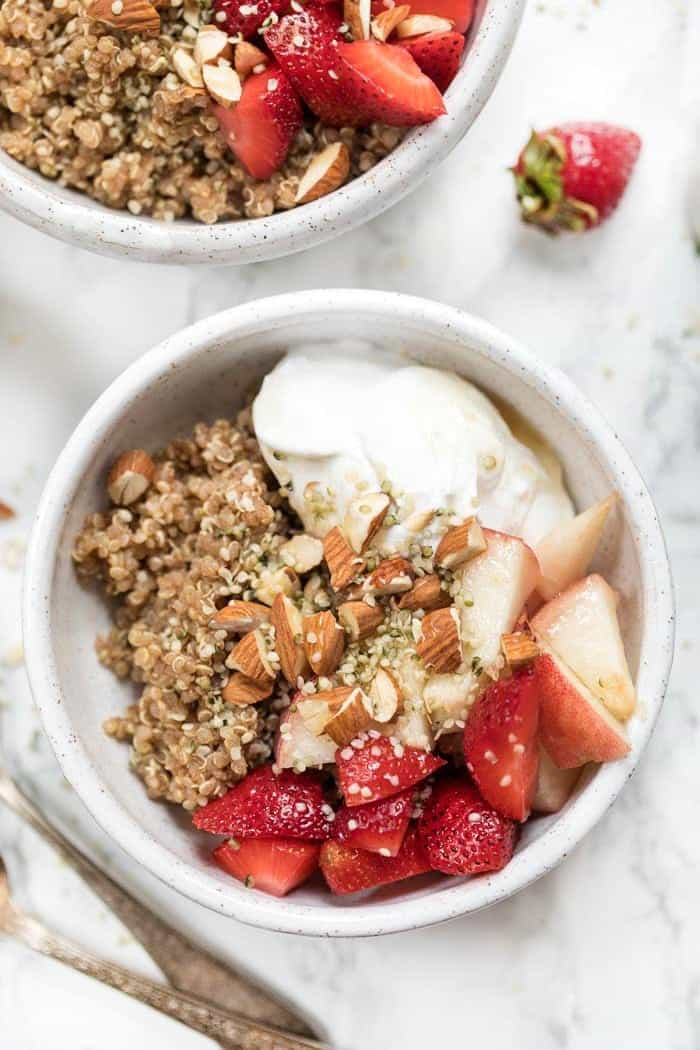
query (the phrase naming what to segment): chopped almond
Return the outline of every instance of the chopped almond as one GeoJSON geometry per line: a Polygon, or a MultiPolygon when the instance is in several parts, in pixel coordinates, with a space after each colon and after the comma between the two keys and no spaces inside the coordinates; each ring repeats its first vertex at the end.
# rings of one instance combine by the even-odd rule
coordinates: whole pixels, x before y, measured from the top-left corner
{"type": "Polygon", "coordinates": [[[216,629],[222,629],[232,633],[246,633],[257,628],[262,624],[270,621],[270,609],[264,605],[257,603],[238,600],[234,600],[217,612],[210,622],[210,626],[216,629]]]}
{"type": "Polygon", "coordinates": [[[303,644],[303,620],[301,612],[287,595],[278,594],[273,603],[271,613],[272,623],[275,629],[275,648],[279,656],[281,671],[287,681],[294,686],[300,675],[304,674],[308,667],[307,660],[303,644]]]}
{"type": "Polygon", "coordinates": [[[89,17],[106,24],[116,29],[147,35],[158,34],[161,26],[159,14],[154,5],[146,0],[94,0],[89,5],[86,12],[89,17]]]}
{"type": "Polygon", "coordinates": [[[373,720],[372,706],[369,699],[360,687],[352,688],[351,693],[325,725],[324,732],[341,747],[347,746],[362,732],[369,728],[373,720]]]}
{"type": "Polygon", "coordinates": [[[374,721],[381,723],[389,723],[403,708],[403,694],[397,678],[388,670],[380,667],[377,672],[370,686],[369,694],[372,704],[374,721]]]}
{"type": "Polygon", "coordinates": [[[426,667],[437,673],[447,673],[457,671],[462,661],[462,653],[459,616],[454,606],[429,612],[421,621],[421,637],[417,644],[417,651],[426,667]]]}
{"type": "Polygon", "coordinates": [[[354,40],[369,40],[370,32],[371,6],[371,0],[344,0],[343,7],[343,13],[344,21],[347,25],[354,40]]]}
{"type": "Polygon", "coordinates": [[[202,72],[198,64],[189,50],[182,46],[178,46],[173,49],[171,58],[174,69],[182,81],[191,87],[196,88],[203,88],[202,72]]]}
{"type": "Polygon", "coordinates": [[[240,706],[245,706],[257,703],[269,697],[272,693],[274,683],[268,679],[265,683],[256,681],[239,672],[235,672],[230,677],[222,690],[222,698],[225,702],[240,706]]]}
{"type": "Polygon", "coordinates": [[[229,655],[226,662],[227,666],[239,671],[256,682],[266,684],[275,679],[276,671],[269,660],[265,640],[260,630],[256,629],[247,634],[238,642],[229,655]]]}
{"type": "Polygon", "coordinates": [[[324,556],[323,544],[321,540],[308,534],[302,533],[291,538],[280,547],[280,557],[298,573],[303,575],[320,565],[324,556]]]}
{"type": "Polygon", "coordinates": [[[420,36],[430,33],[442,33],[451,31],[454,27],[452,20],[433,15],[418,14],[409,17],[401,21],[396,30],[398,39],[420,36]]]}
{"type": "Polygon", "coordinates": [[[240,100],[242,92],[241,80],[238,74],[229,63],[221,60],[216,64],[203,65],[201,73],[205,87],[211,98],[225,108],[230,108],[240,100]]]}
{"type": "Polygon", "coordinates": [[[368,578],[363,585],[364,592],[371,595],[391,595],[405,593],[411,589],[415,575],[414,567],[406,558],[395,556],[381,562],[368,578]]]}
{"type": "Polygon", "coordinates": [[[507,664],[511,671],[515,670],[530,663],[539,655],[540,649],[529,634],[523,631],[501,635],[501,648],[507,664]]]}
{"type": "Polygon", "coordinates": [[[231,44],[226,33],[212,24],[207,24],[199,29],[194,49],[194,58],[200,67],[210,63],[216,63],[220,59],[230,60],[233,53],[231,44]]]}
{"type": "Polygon", "coordinates": [[[388,511],[391,502],[389,496],[382,492],[362,494],[350,501],[343,522],[343,532],[350,545],[356,553],[361,553],[365,550],[380,528],[388,511]]]}
{"type": "Polygon", "coordinates": [[[460,524],[449,528],[442,537],[435,553],[435,564],[445,569],[454,570],[487,549],[487,544],[482,529],[475,517],[470,517],[460,524]]]}
{"type": "Polygon", "coordinates": [[[338,189],[347,179],[350,168],[350,156],[346,145],[341,142],[333,142],[313,157],[300,181],[295,198],[296,204],[306,204],[338,189]]]}
{"type": "Polygon", "coordinates": [[[107,486],[109,496],[113,503],[120,505],[129,505],[141,498],[151,484],[155,475],[155,464],[149,455],[143,450],[138,449],[125,452],[115,461],[108,475],[107,486]]]}
{"type": "Polygon", "coordinates": [[[382,11],[372,19],[371,26],[371,35],[376,39],[380,41],[385,42],[403,20],[409,16],[410,12],[410,5],[402,4],[389,9],[382,11]]]}
{"type": "Polygon", "coordinates": [[[364,565],[363,559],[356,554],[348,543],[339,527],[335,526],[326,535],[323,542],[324,554],[330,573],[330,582],[334,590],[344,590],[360,573],[364,565]]]}
{"type": "Polygon", "coordinates": [[[332,612],[326,611],[304,617],[303,622],[303,635],[305,652],[312,671],[319,676],[327,676],[333,674],[339,665],[342,658],[345,646],[345,632],[336,620],[332,612]]]}
{"type": "Polygon", "coordinates": [[[372,634],[384,620],[384,609],[378,605],[371,606],[363,601],[348,601],[338,607],[338,618],[353,642],[360,641],[372,634]]]}
{"type": "Polygon", "coordinates": [[[403,595],[398,604],[399,609],[431,611],[451,604],[450,596],[442,587],[440,578],[435,574],[430,574],[418,578],[410,590],[403,595]]]}
{"type": "Polygon", "coordinates": [[[242,41],[236,45],[234,57],[234,64],[236,71],[242,79],[255,70],[257,66],[265,66],[269,60],[269,56],[266,53],[247,41],[242,41]]]}

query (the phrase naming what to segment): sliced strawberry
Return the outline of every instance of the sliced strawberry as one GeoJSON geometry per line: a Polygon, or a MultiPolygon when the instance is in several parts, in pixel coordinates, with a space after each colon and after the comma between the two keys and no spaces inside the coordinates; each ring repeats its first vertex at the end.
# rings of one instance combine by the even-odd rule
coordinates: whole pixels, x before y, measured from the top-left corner
{"type": "Polygon", "coordinates": [[[213,851],[214,860],[225,871],[251,888],[255,888],[278,897],[284,896],[307,879],[317,867],[321,848],[319,844],[280,839],[250,839],[237,844],[230,842],[223,843],[213,851]]]}
{"type": "Polygon", "coordinates": [[[388,856],[396,856],[400,850],[410,819],[413,806],[413,789],[407,789],[399,794],[364,805],[350,807],[344,806],[336,814],[336,818],[333,824],[333,838],[341,843],[388,856]]]}
{"type": "Polygon", "coordinates": [[[233,108],[226,108],[218,105],[214,108],[220,127],[229,147],[251,176],[260,180],[268,179],[284,162],[290,145],[303,120],[300,104],[289,80],[278,66],[272,65],[262,73],[249,75],[244,82],[241,98],[233,108]]]}
{"type": "Polygon", "coordinates": [[[373,40],[340,43],[338,50],[341,58],[355,75],[350,83],[357,104],[361,110],[370,114],[371,119],[395,126],[412,126],[428,123],[446,112],[442,97],[435,85],[420,69],[409,53],[403,48],[373,40]]]}
{"type": "Polygon", "coordinates": [[[410,3],[411,15],[420,15],[427,14],[449,19],[454,23],[455,30],[459,33],[464,34],[470,26],[474,12],[474,0],[414,0],[410,3]]]}
{"type": "Polygon", "coordinates": [[[365,734],[360,738],[362,747],[347,747],[340,750],[336,757],[340,785],[347,805],[354,807],[394,795],[424,779],[446,764],[445,760],[421,749],[402,745],[393,738],[380,737],[374,738],[365,734]]]}
{"type": "Polygon", "coordinates": [[[537,737],[539,714],[539,694],[535,675],[531,666],[509,678],[494,683],[487,688],[471,709],[464,733],[464,744],[466,764],[484,798],[501,814],[522,822],[529,816],[536,785],[539,760],[537,737]]]}
{"type": "Polygon", "coordinates": [[[465,44],[464,36],[459,32],[436,32],[403,41],[399,44],[409,52],[419,67],[435,84],[441,92],[445,92],[459,70],[460,60],[465,44]]]}
{"type": "Polygon", "coordinates": [[[213,833],[230,835],[240,839],[255,838],[288,838],[310,840],[324,840],[330,836],[332,809],[325,801],[320,780],[313,772],[297,773],[287,770],[275,774],[271,766],[267,764],[253,771],[221,797],[209,803],[193,815],[193,822],[198,829],[213,833]]]}
{"type": "Polygon", "coordinates": [[[240,33],[245,40],[252,37],[271,14],[281,14],[288,6],[290,0],[214,0],[213,8],[215,25],[223,30],[229,35],[236,35],[240,33]]]}
{"type": "Polygon", "coordinates": [[[327,842],[322,846],[319,863],[325,879],[334,895],[354,893],[408,878],[429,871],[430,865],[420,843],[416,830],[412,829],[407,833],[398,855],[394,857],[386,857],[332,841],[327,842]]]}
{"type": "Polygon", "coordinates": [[[511,859],[517,835],[517,824],[501,816],[485,802],[476,789],[467,780],[452,778],[439,781],[427,802],[419,824],[419,833],[421,841],[432,867],[447,874],[471,875],[503,868],[511,859]]]}
{"type": "Polygon", "coordinates": [[[356,94],[352,90],[351,78],[340,59],[338,51],[341,40],[338,30],[340,23],[339,17],[335,10],[327,7],[313,7],[294,14],[287,15],[265,31],[265,41],[272,53],[310,109],[323,121],[332,126],[352,126],[370,122],[369,115],[362,112],[356,103],[356,94]]]}

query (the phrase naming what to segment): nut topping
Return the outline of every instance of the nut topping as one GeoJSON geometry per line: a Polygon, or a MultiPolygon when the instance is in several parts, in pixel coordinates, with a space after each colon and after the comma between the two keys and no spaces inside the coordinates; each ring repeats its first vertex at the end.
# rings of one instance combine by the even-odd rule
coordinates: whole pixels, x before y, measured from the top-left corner
{"type": "Polygon", "coordinates": [[[279,552],[282,560],[300,574],[308,572],[320,565],[323,559],[324,554],[322,541],[307,534],[303,533],[293,537],[282,545],[279,552]]]}
{"type": "Polygon", "coordinates": [[[539,655],[539,648],[530,635],[524,631],[501,635],[501,648],[509,669],[513,671],[530,663],[539,655]]]}
{"type": "Polygon", "coordinates": [[[86,12],[89,17],[102,22],[113,28],[148,35],[160,33],[160,17],[154,5],[146,0],[93,0],[86,12]]]}
{"type": "Polygon", "coordinates": [[[343,532],[353,550],[358,553],[362,553],[369,544],[380,528],[388,511],[391,502],[389,496],[382,492],[360,495],[350,501],[343,523],[343,532]]]}
{"type": "Polygon", "coordinates": [[[202,73],[198,64],[189,50],[182,46],[178,46],[172,50],[171,58],[174,69],[182,81],[191,87],[196,88],[202,88],[203,84],[202,73]]]}
{"type": "Polygon", "coordinates": [[[262,604],[233,599],[228,605],[217,611],[209,623],[212,628],[225,630],[230,633],[246,633],[257,628],[263,623],[270,621],[270,609],[262,604]]]}
{"type": "Polygon", "coordinates": [[[344,0],[343,9],[343,13],[344,21],[347,25],[354,40],[368,40],[370,35],[371,0],[344,0]]]}
{"type": "Polygon", "coordinates": [[[398,604],[399,609],[404,609],[412,611],[419,609],[427,611],[445,607],[451,604],[451,600],[447,592],[442,589],[440,578],[435,574],[429,574],[417,579],[410,590],[402,596],[398,604]]]}
{"type": "Polygon", "coordinates": [[[213,25],[210,24],[200,27],[194,47],[194,59],[200,67],[210,63],[216,63],[220,59],[230,60],[233,53],[227,34],[222,30],[213,25]]]}
{"type": "Polygon", "coordinates": [[[364,592],[371,595],[391,595],[405,593],[411,589],[415,575],[414,567],[406,558],[395,556],[381,562],[364,583],[363,588],[364,592]]]}
{"type": "Polygon", "coordinates": [[[392,720],[395,715],[403,708],[403,695],[399,683],[393,674],[380,666],[370,686],[369,694],[372,704],[374,721],[381,723],[386,723],[392,720]]]}
{"type": "Polygon", "coordinates": [[[275,679],[277,673],[269,660],[265,640],[260,630],[256,629],[246,635],[238,642],[229,655],[226,661],[226,666],[241,672],[246,676],[261,684],[266,685],[275,679]]]}
{"type": "Polygon", "coordinates": [[[384,619],[384,609],[379,605],[370,606],[365,601],[347,601],[338,607],[338,618],[348,634],[352,642],[360,641],[372,634],[384,619]]]}
{"type": "Polygon", "coordinates": [[[132,450],[123,453],[112,466],[107,481],[108,494],[113,503],[120,505],[129,505],[137,501],[146,491],[150,485],[155,475],[155,464],[149,455],[143,450],[132,450]]]}
{"type": "Polygon", "coordinates": [[[445,569],[454,570],[487,549],[487,544],[480,525],[475,517],[470,517],[460,524],[449,528],[442,537],[435,553],[435,564],[445,569]]]}
{"type": "Polygon", "coordinates": [[[338,746],[342,747],[347,745],[372,724],[373,716],[371,702],[361,688],[357,687],[351,690],[350,694],[325,725],[324,732],[333,739],[338,746]]]}
{"type": "Polygon", "coordinates": [[[231,108],[241,97],[242,87],[239,75],[226,60],[220,59],[217,65],[209,64],[203,66],[201,73],[208,95],[225,108],[231,108]]]}
{"type": "Polygon", "coordinates": [[[348,149],[343,142],[334,142],[313,157],[300,181],[295,198],[296,204],[305,204],[317,199],[337,189],[344,183],[348,176],[350,168],[350,158],[348,149]]]}
{"type": "Polygon", "coordinates": [[[265,67],[269,60],[269,56],[254,45],[247,41],[242,41],[236,45],[234,56],[234,67],[239,76],[243,79],[252,72],[259,72],[256,67],[261,66],[265,67]]]}
{"type": "Polygon", "coordinates": [[[302,614],[289,597],[279,593],[272,604],[272,623],[275,629],[275,646],[280,659],[281,671],[288,683],[294,685],[298,677],[304,674],[308,666],[303,643],[303,621],[302,614]]]}
{"type": "Polygon", "coordinates": [[[437,673],[447,673],[457,671],[462,661],[462,653],[459,616],[454,606],[429,612],[421,621],[421,636],[417,644],[417,651],[426,667],[437,673]]]}
{"type": "Polygon", "coordinates": [[[365,565],[363,559],[356,554],[348,543],[339,527],[335,526],[326,535],[323,541],[324,556],[330,572],[330,580],[333,590],[343,590],[359,575],[365,565]]]}
{"type": "Polygon", "coordinates": [[[273,690],[273,682],[269,680],[264,683],[256,681],[239,672],[234,672],[230,677],[222,690],[222,698],[225,702],[240,706],[245,706],[257,703],[269,697],[273,690]]]}
{"type": "Polygon", "coordinates": [[[315,614],[303,617],[303,642],[308,662],[313,672],[320,676],[327,676],[333,674],[339,665],[342,658],[345,646],[345,632],[329,610],[315,614]]]}
{"type": "Polygon", "coordinates": [[[374,38],[380,41],[385,42],[400,23],[406,19],[410,13],[410,5],[402,4],[389,9],[382,11],[372,19],[371,26],[371,33],[374,38]]]}
{"type": "Polygon", "coordinates": [[[433,15],[418,14],[409,17],[401,21],[396,30],[398,39],[420,36],[430,33],[442,33],[451,31],[454,27],[454,23],[449,19],[433,15]]]}

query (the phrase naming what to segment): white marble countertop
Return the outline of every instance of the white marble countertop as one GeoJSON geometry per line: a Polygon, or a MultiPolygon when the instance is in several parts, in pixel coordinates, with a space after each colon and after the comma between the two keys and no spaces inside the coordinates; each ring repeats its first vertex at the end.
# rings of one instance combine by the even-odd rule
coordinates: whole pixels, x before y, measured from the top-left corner
{"type": "MultiPolygon", "coordinates": [[[[0,217],[0,495],[21,512],[0,534],[0,739],[4,758],[36,798],[79,839],[108,859],[111,870],[189,932],[231,959],[262,973],[325,1020],[348,1050],[401,1050],[469,1044],[522,1050],[689,1049],[700,1046],[700,905],[697,891],[700,728],[693,661],[698,654],[700,391],[700,260],[694,254],[682,209],[683,169],[692,121],[676,119],[690,73],[686,10],[681,0],[533,0],[507,71],[474,131],[428,184],[374,224],[306,255],[243,269],[185,270],[110,261],[70,248],[0,217]],[[63,780],[35,717],[21,659],[19,609],[22,551],[43,481],[71,428],[104,386],[139,354],[179,326],[223,307],[277,291],[320,286],[371,286],[413,292],[466,307],[518,336],[549,362],[560,364],[603,409],[636,459],[658,502],[673,562],[679,609],[677,657],[666,708],[642,765],[612,811],[562,867],[506,904],[432,930],[361,942],[308,940],[247,929],[186,902],[141,872],[99,832],[63,780]],[[619,213],[608,225],[584,238],[550,240],[516,224],[507,167],[530,126],[576,118],[617,120],[639,130],[645,142],[639,168],[619,213]]],[[[5,940],[0,943],[0,1009],[2,1050],[112,1050],[149,1045],[154,1050],[205,1050],[207,1040],[5,940]]],[[[104,955],[156,976],[149,959],[64,865],[10,815],[0,810],[0,845],[20,900],[56,927],[104,955]]]]}

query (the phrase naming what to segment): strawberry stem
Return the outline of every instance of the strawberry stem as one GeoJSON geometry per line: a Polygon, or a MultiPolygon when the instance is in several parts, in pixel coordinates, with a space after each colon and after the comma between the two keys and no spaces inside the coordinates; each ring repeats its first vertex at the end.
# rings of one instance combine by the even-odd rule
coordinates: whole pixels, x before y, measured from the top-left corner
{"type": "Polygon", "coordinates": [[[537,225],[549,232],[556,233],[562,229],[581,232],[597,222],[598,215],[597,209],[583,201],[566,196],[564,186],[564,170],[567,158],[565,146],[561,139],[552,134],[543,134],[533,131],[513,172],[515,179],[517,196],[523,221],[537,225]]]}

